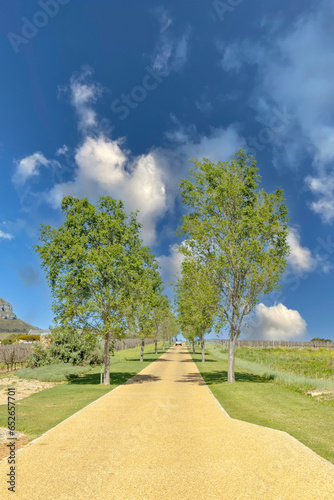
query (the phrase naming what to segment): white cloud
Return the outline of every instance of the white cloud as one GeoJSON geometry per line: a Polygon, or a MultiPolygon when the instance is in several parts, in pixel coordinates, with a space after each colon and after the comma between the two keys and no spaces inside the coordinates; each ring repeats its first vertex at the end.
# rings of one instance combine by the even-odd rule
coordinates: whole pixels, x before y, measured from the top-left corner
{"type": "Polygon", "coordinates": [[[288,234],[287,242],[290,248],[290,253],[288,259],[288,261],[293,271],[297,274],[313,271],[316,265],[316,262],[312,255],[311,251],[306,247],[302,247],[300,244],[300,236],[296,229],[291,228],[288,234]]]}
{"type": "Polygon", "coordinates": [[[127,209],[133,211],[140,210],[138,218],[143,224],[143,237],[146,243],[152,243],[155,239],[155,225],[157,221],[165,212],[167,208],[167,196],[163,173],[157,163],[156,159],[152,153],[132,158],[124,146],[124,140],[111,140],[101,136],[97,138],[87,137],[77,151],[75,157],[77,168],[74,179],[69,182],[56,184],[48,195],[54,207],[59,206],[63,196],[69,194],[79,197],[87,196],[94,201],[101,195],[109,195],[123,200],[127,209]]]}
{"type": "Polygon", "coordinates": [[[211,136],[197,135],[195,139],[190,132],[193,128],[180,127],[176,132],[169,137],[174,143],[172,148],[153,148],[146,154],[133,157],[126,148],[123,139],[112,140],[102,135],[98,137],[86,137],[82,145],[78,147],[75,156],[77,168],[73,180],[65,183],[56,184],[45,198],[55,207],[59,207],[62,196],[70,194],[77,197],[88,196],[93,202],[101,195],[109,195],[124,200],[127,210],[139,210],[139,219],[143,224],[143,237],[146,243],[153,243],[157,237],[155,229],[157,221],[173,207],[176,194],[175,183],[186,174],[189,159],[206,157],[215,160],[227,160],[235,153],[242,143],[242,139],[233,127],[213,130],[211,136]]]}
{"type": "Polygon", "coordinates": [[[298,311],[289,309],[281,303],[270,307],[265,306],[263,303],[259,303],[255,309],[255,318],[250,325],[249,330],[246,330],[247,338],[252,338],[258,340],[286,340],[303,338],[307,331],[307,324],[298,311]]]}
{"type": "Polygon", "coordinates": [[[290,249],[290,253],[288,257],[288,262],[293,272],[297,275],[301,275],[305,273],[309,273],[317,270],[324,273],[328,273],[333,267],[328,261],[327,258],[322,257],[318,252],[312,253],[309,248],[301,246],[300,241],[300,234],[296,228],[290,228],[287,239],[290,249]]]}
{"type": "Polygon", "coordinates": [[[184,259],[184,255],[178,252],[178,245],[174,244],[169,246],[169,255],[162,255],[157,258],[159,264],[161,268],[161,272],[163,280],[167,283],[172,282],[170,281],[175,281],[176,275],[181,272],[181,268],[182,262],[184,259]]]}
{"type": "Polygon", "coordinates": [[[80,130],[84,132],[84,133],[97,126],[97,115],[92,106],[102,94],[102,87],[100,84],[93,82],[88,82],[94,71],[88,66],[84,66],[79,74],[73,74],[70,80],[69,92],[70,90],[71,103],[75,108],[78,118],[78,125],[80,130]]]}
{"type": "Polygon", "coordinates": [[[333,173],[323,174],[317,178],[316,177],[308,176],[306,179],[306,183],[310,189],[317,199],[318,200],[311,203],[311,207],[313,211],[319,214],[324,222],[330,223],[334,218],[334,171],[333,173]]]}
{"type": "Polygon", "coordinates": [[[258,121],[266,125],[273,118],[273,107],[285,108],[295,116],[286,126],[276,131],[273,141],[276,165],[285,164],[296,167],[302,164],[307,155],[311,156],[315,174],[308,178],[307,184],[314,194],[316,199],[311,208],[322,217],[323,222],[330,222],[334,220],[334,189],[323,191],[316,186],[316,181],[333,184],[334,138],[333,118],[334,114],[333,88],[334,74],[334,34],[332,27],[334,20],[334,5],[332,1],[324,1],[314,5],[293,26],[289,31],[268,32],[265,44],[261,42],[252,43],[246,40],[228,45],[221,48],[223,55],[221,64],[225,71],[240,71],[245,64],[257,65],[258,71],[257,83],[251,98],[251,104],[256,109],[258,121]]]}
{"type": "Polygon", "coordinates": [[[20,160],[16,164],[16,170],[13,176],[13,182],[17,185],[22,185],[30,178],[39,174],[39,170],[41,166],[47,167],[55,163],[58,165],[58,163],[47,159],[41,152],[37,152],[20,160]]]}
{"type": "Polygon", "coordinates": [[[63,147],[58,148],[58,150],[56,152],[56,156],[60,156],[62,155],[66,156],[68,154],[69,150],[68,146],[66,145],[61,146],[63,147]]]}
{"type": "MultiPolygon", "coordinates": [[[[99,134],[100,126],[93,108],[96,95],[93,89],[100,89],[99,84],[92,83],[86,87],[86,81],[92,70],[85,70],[78,76],[72,77],[70,86],[74,104],[78,113],[79,125],[83,132],[82,142],[70,156],[74,156],[73,176],[71,181],[55,183],[52,189],[42,195],[45,201],[55,208],[59,208],[63,196],[70,195],[81,198],[87,196],[94,204],[101,195],[108,195],[123,201],[127,211],[139,211],[138,219],[143,224],[142,235],[145,243],[151,244],[156,241],[156,224],[168,211],[172,211],[177,194],[176,183],[187,174],[190,158],[209,158],[215,161],[227,161],[241,146],[243,141],[235,127],[212,129],[208,135],[198,133],[194,125],[184,126],[172,117],[174,124],[174,130],[165,136],[172,143],[165,147],[153,147],[145,154],[133,156],[126,147],[124,138],[112,139],[102,133],[99,134]],[[87,109],[91,110],[95,117],[91,124],[92,131],[85,128],[86,121],[85,116],[87,109]]],[[[47,166],[61,166],[58,162],[46,159],[41,152],[20,161],[20,177],[25,179],[38,174],[40,164],[47,166]]],[[[65,145],[57,149],[56,156],[69,155],[69,148],[65,145]]]]}
{"type": "Polygon", "coordinates": [[[10,240],[14,238],[13,237],[10,233],[3,232],[1,229],[0,231],[0,239],[10,240]]]}
{"type": "Polygon", "coordinates": [[[160,31],[159,38],[153,53],[151,60],[153,69],[162,74],[167,75],[173,71],[180,71],[187,61],[189,40],[189,28],[180,36],[173,35],[169,29],[172,24],[172,19],[163,8],[153,9],[153,12],[160,25],[160,31]]]}

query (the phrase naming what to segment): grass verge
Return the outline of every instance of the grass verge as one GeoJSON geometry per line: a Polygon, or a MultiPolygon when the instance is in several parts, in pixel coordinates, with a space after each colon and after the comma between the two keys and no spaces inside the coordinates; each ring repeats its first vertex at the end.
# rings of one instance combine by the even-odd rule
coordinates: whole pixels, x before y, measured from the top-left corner
{"type": "MultiPolygon", "coordinates": [[[[34,394],[16,402],[16,430],[24,433],[29,441],[34,439],[97,399],[138,373],[153,361],[160,357],[165,351],[158,349],[158,355],[154,354],[154,346],[150,345],[145,347],[144,362],[139,361],[140,348],[133,348],[118,352],[112,359],[110,372],[111,386],[100,385],[100,366],[96,367],[79,377],[67,382],[34,394]]],[[[0,427],[7,427],[7,406],[3,405],[0,408],[0,427]]]]}
{"type": "MultiPolygon", "coordinates": [[[[236,349],[235,366],[261,376],[271,379],[276,383],[286,385],[295,390],[304,394],[310,390],[329,391],[333,392],[323,397],[327,399],[333,399],[334,393],[334,383],[333,374],[328,378],[326,377],[327,373],[324,374],[323,378],[314,378],[296,373],[296,367],[295,371],[291,371],[291,366],[282,360],[281,364],[275,360],[275,364],[272,364],[272,354],[268,348],[266,353],[257,353],[257,357],[247,352],[243,349],[236,349]],[[247,359],[245,355],[251,358],[253,360],[247,359]]],[[[228,358],[228,354],[220,349],[209,344],[208,349],[213,355],[226,361],[228,358]]],[[[315,358],[309,359],[311,366],[314,365],[315,358]]],[[[280,353],[280,357],[284,358],[284,354],[280,353]]],[[[291,354],[287,351],[287,357],[291,354]]],[[[315,351],[314,356],[318,355],[315,351]]]]}
{"type": "Polygon", "coordinates": [[[214,355],[209,349],[206,354],[206,362],[202,364],[199,350],[197,347],[196,354],[192,356],[204,379],[219,402],[232,418],[233,418],[287,432],[324,458],[334,463],[334,420],[333,401],[316,401],[286,386],[276,384],[268,377],[255,374],[239,366],[236,367],[236,384],[227,384],[227,361],[214,355]]]}

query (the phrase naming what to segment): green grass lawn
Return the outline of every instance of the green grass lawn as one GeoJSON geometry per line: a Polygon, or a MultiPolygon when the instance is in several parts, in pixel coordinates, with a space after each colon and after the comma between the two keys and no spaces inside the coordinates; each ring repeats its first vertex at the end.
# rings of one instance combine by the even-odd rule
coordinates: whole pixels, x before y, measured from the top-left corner
{"type": "Polygon", "coordinates": [[[211,391],[231,417],[241,420],[288,432],[290,434],[309,447],[321,456],[334,463],[334,401],[317,401],[286,386],[277,384],[270,378],[253,373],[240,367],[236,367],[236,384],[227,384],[227,361],[212,354],[208,346],[206,357],[207,361],[202,364],[199,348],[196,349],[196,354],[192,356],[211,391]]]}
{"type": "MultiPolygon", "coordinates": [[[[164,353],[160,345],[157,356],[154,352],[154,345],[145,346],[144,362],[139,361],[140,348],[128,349],[117,353],[111,360],[111,386],[100,385],[100,366],[93,368],[79,377],[72,380],[34,394],[16,402],[16,430],[24,432],[30,440],[34,439],[84,407],[132,377],[164,353]]],[[[0,426],[7,427],[7,406],[0,406],[0,426]]],[[[50,365],[51,370],[60,365],[50,365]]]]}
{"type": "Polygon", "coordinates": [[[273,348],[251,348],[245,347],[236,349],[236,358],[262,363],[271,368],[277,370],[289,371],[289,372],[311,378],[321,378],[334,381],[334,349],[318,348],[320,349],[304,348],[287,348],[283,347],[273,348]]]}

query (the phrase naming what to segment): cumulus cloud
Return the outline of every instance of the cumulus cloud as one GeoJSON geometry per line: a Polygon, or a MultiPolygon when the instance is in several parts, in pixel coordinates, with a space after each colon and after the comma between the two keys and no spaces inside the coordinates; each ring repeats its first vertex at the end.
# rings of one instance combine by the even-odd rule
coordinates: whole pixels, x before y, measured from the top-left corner
{"type": "Polygon", "coordinates": [[[3,232],[1,229],[0,232],[0,239],[9,240],[13,239],[13,235],[12,235],[9,233],[3,232]]]}
{"type": "Polygon", "coordinates": [[[281,303],[270,307],[265,306],[263,303],[259,303],[255,310],[255,318],[249,326],[249,330],[247,332],[247,338],[251,338],[257,340],[287,340],[303,338],[307,331],[307,324],[298,311],[289,309],[281,303]]]}
{"type": "Polygon", "coordinates": [[[162,74],[167,75],[173,71],[180,71],[185,64],[188,56],[189,36],[190,33],[188,28],[181,36],[177,36],[171,32],[170,27],[173,23],[172,19],[168,14],[166,10],[162,8],[157,8],[152,11],[160,25],[160,31],[158,40],[151,59],[153,69],[162,74]]]}
{"type": "Polygon", "coordinates": [[[82,145],[77,149],[75,157],[77,168],[73,181],[56,184],[48,195],[54,207],[59,206],[63,196],[69,194],[79,197],[87,196],[94,201],[101,195],[108,195],[124,200],[127,209],[132,211],[139,210],[139,219],[143,224],[143,237],[146,243],[152,243],[155,239],[155,223],[163,215],[167,208],[166,190],[163,173],[159,167],[153,154],[147,154],[132,158],[124,146],[124,140],[112,140],[102,136],[96,137],[86,137],[82,145]]]}
{"type": "Polygon", "coordinates": [[[300,236],[296,229],[291,228],[288,235],[287,241],[290,248],[290,253],[288,259],[288,261],[293,271],[297,274],[299,274],[312,271],[315,268],[316,264],[315,260],[312,255],[311,251],[306,247],[302,247],[300,244],[300,236]]]}
{"type": "Polygon", "coordinates": [[[33,177],[38,175],[41,166],[47,167],[56,165],[56,166],[60,165],[58,163],[47,159],[41,152],[37,152],[20,160],[16,162],[16,169],[12,179],[14,183],[19,186],[23,185],[29,178],[33,177]]]}
{"type": "Polygon", "coordinates": [[[300,242],[301,238],[297,228],[290,228],[288,235],[287,241],[290,248],[290,253],[288,257],[288,262],[291,268],[292,272],[299,276],[306,273],[312,272],[316,270],[327,274],[333,267],[327,260],[327,258],[323,258],[317,251],[313,252],[308,248],[302,246],[300,242]]]}
{"type": "MultiPolygon", "coordinates": [[[[83,133],[82,141],[74,151],[69,152],[68,146],[64,145],[56,150],[56,156],[73,157],[74,161],[71,170],[71,180],[64,182],[59,177],[51,190],[42,195],[45,201],[55,208],[59,208],[63,196],[70,195],[81,198],[87,196],[94,204],[101,195],[109,195],[125,202],[126,211],[139,211],[138,219],[143,224],[142,235],[146,244],[153,244],[156,240],[156,224],[168,211],[172,212],[177,194],[175,185],[181,177],[187,175],[190,158],[209,158],[214,161],[230,159],[241,146],[243,141],[235,127],[212,129],[208,134],[198,133],[194,125],[183,125],[175,117],[171,117],[174,129],[165,135],[169,143],[164,147],[153,147],[146,154],[134,155],[127,149],[125,138],[112,139],[108,135],[101,133],[101,127],[93,105],[101,87],[93,82],[88,84],[87,79],[92,73],[86,69],[80,74],[72,77],[70,83],[72,102],[76,109],[80,127],[83,133]]],[[[60,166],[59,162],[47,159],[42,153],[38,152],[20,161],[16,175],[22,182],[39,173],[40,166],[60,166]]],[[[169,24],[166,18],[163,32],[167,31],[169,24]]]]}
{"type": "Polygon", "coordinates": [[[278,31],[274,34],[269,31],[265,43],[246,40],[219,47],[222,53],[221,65],[225,71],[239,72],[246,63],[257,66],[258,76],[251,100],[260,122],[266,125],[272,119],[274,106],[287,109],[294,117],[285,127],[276,131],[273,143],[276,166],[283,163],[297,167],[310,155],[316,175],[307,178],[307,184],[313,193],[316,200],[310,207],[323,218],[324,223],[334,221],[334,203],[333,174],[332,170],[334,158],[334,128],[332,124],[334,112],[333,92],[334,70],[333,52],[334,48],[334,37],[332,27],[334,20],[334,3],[325,1],[317,4],[300,17],[290,30],[278,31]],[[325,185],[331,185],[324,190],[325,185]]]}
{"type": "Polygon", "coordinates": [[[162,255],[157,258],[159,264],[161,268],[161,273],[163,280],[167,283],[174,281],[177,274],[180,273],[182,261],[184,260],[184,256],[178,252],[178,245],[174,244],[169,246],[169,255],[162,255]]]}

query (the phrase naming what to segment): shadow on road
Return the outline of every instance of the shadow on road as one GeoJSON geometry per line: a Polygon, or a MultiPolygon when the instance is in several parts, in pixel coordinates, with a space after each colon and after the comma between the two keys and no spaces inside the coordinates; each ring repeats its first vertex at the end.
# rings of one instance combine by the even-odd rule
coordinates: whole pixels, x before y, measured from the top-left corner
{"type": "Polygon", "coordinates": [[[148,382],[155,382],[162,379],[159,377],[151,375],[141,374],[137,374],[125,383],[124,385],[135,384],[140,384],[148,382]]]}
{"type": "MultiPolygon", "coordinates": [[[[201,362],[201,357],[197,357],[199,358],[194,357],[194,361],[193,359],[188,359],[190,358],[182,360],[180,361],[182,362],[193,362],[193,361],[197,362],[201,362]]],[[[217,360],[213,359],[207,359],[206,358],[205,363],[217,362],[217,360]]]]}
{"type": "Polygon", "coordinates": [[[205,385],[205,383],[199,373],[194,373],[190,374],[184,375],[182,379],[181,380],[177,380],[176,382],[181,383],[190,383],[198,385],[205,385]]]}

